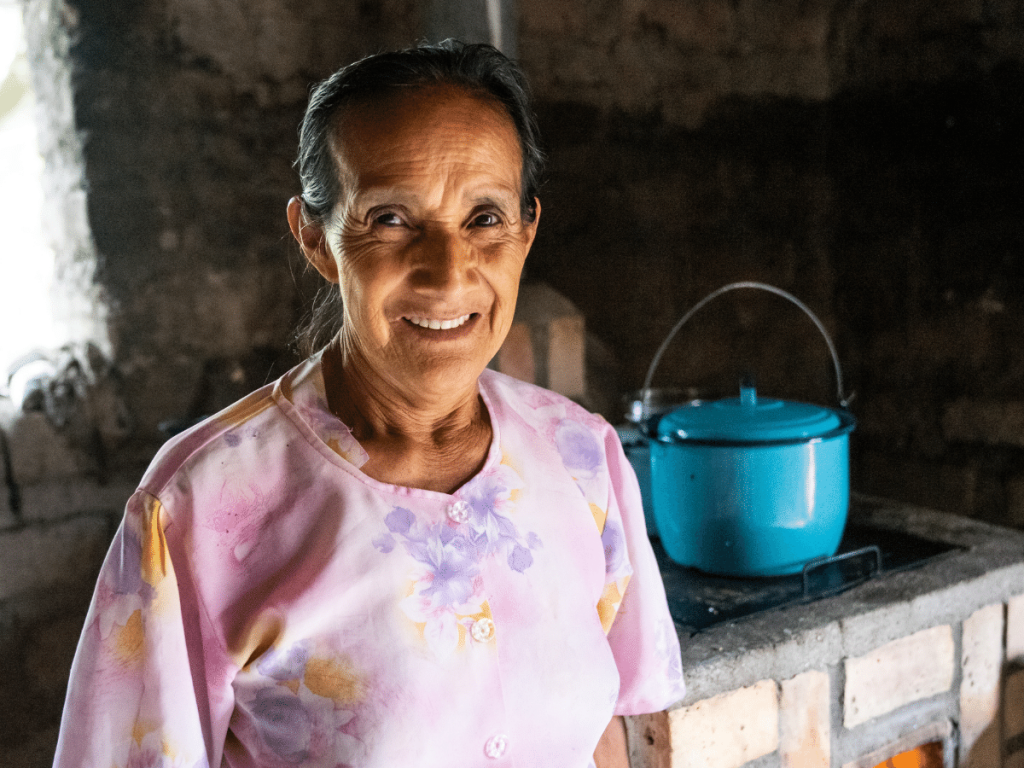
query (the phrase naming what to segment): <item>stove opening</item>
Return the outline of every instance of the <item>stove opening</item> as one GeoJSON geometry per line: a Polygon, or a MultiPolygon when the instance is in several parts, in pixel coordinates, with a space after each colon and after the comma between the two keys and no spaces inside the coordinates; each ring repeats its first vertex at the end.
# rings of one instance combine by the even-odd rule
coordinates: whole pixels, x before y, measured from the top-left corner
{"type": "Polygon", "coordinates": [[[924,744],[914,749],[903,752],[879,764],[874,768],[943,768],[943,750],[941,742],[936,741],[924,744]]]}

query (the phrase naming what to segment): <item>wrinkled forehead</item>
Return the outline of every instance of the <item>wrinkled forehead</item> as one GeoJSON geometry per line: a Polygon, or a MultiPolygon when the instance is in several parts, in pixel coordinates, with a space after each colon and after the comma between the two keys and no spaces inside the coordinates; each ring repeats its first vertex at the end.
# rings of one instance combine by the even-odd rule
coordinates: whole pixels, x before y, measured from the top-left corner
{"type": "Polygon", "coordinates": [[[507,169],[519,177],[522,166],[522,151],[515,125],[502,103],[486,92],[450,84],[429,84],[391,89],[381,94],[358,98],[344,105],[336,116],[331,137],[331,151],[343,184],[351,180],[352,168],[368,163],[383,162],[395,159],[388,154],[401,146],[421,146],[440,135],[461,137],[470,148],[475,143],[488,142],[490,150],[501,149],[492,157],[496,161],[504,159],[512,166],[507,169]]]}

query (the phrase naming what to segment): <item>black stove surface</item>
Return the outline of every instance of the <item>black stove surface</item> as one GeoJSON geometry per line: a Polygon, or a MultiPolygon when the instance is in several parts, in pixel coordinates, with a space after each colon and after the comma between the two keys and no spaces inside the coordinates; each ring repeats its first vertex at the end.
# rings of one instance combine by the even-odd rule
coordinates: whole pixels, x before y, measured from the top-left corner
{"type": "Polygon", "coordinates": [[[929,540],[908,533],[849,522],[846,528],[836,556],[826,561],[812,563],[799,574],[776,577],[750,578],[716,576],[679,565],[671,561],[656,539],[653,544],[665,584],[670,611],[676,623],[693,634],[712,626],[771,609],[810,602],[835,595],[877,576],[918,567],[938,556],[962,548],[955,545],[929,540]]]}

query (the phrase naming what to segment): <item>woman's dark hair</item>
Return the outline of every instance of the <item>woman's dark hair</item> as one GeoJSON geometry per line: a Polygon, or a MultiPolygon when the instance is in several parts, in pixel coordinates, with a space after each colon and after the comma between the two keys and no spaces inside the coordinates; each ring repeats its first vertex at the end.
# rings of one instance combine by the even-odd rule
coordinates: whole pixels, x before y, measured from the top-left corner
{"type": "MultiPolygon", "coordinates": [[[[525,77],[517,65],[492,46],[447,40],[440,43],[373,55],[346,66],[314,87],[299,130],[299,152],[295,163],[301,180],[304,214],[310,219],[326,226],[341,192],[338,170],[331,149],[331,138],[339,111],[349,104],[374,100],[404,88],[434,85],[454,85],[495,100],[501,104],[515,126],[522,155],[520,210],[524,221],[531,222],[537,217],[535,199],[540,183],[545,159],[525,77]]],[[[327,285],[320,290],[306,319],[294,337],[302,354],[309,355],[327,343],[337,332],[342,316],[340,293],[334,285],[327,285]]]]}

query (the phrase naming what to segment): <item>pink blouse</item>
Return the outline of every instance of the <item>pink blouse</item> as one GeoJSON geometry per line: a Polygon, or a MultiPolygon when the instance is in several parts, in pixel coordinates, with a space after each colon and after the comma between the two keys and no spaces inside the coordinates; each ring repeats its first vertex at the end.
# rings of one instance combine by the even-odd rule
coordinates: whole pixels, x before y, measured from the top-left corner
{"type": "Polygon", "coordinates": [[[314,358],[163,447],[134,495],[103,567],[73,666],[55,764],[59,767],[304,766],[321,768],[419,766],[585,768],[611,715],[656,712],[682,699],[684,690],[677,637],[645,530],[638,485],[611,426],[561,396],[486,370],[478,385],[493,425],[493,440],[484,468],[452,495],[373,481],[358,469],[367,457],[348,429],[327,410],[319,358],[314,358]]]}

